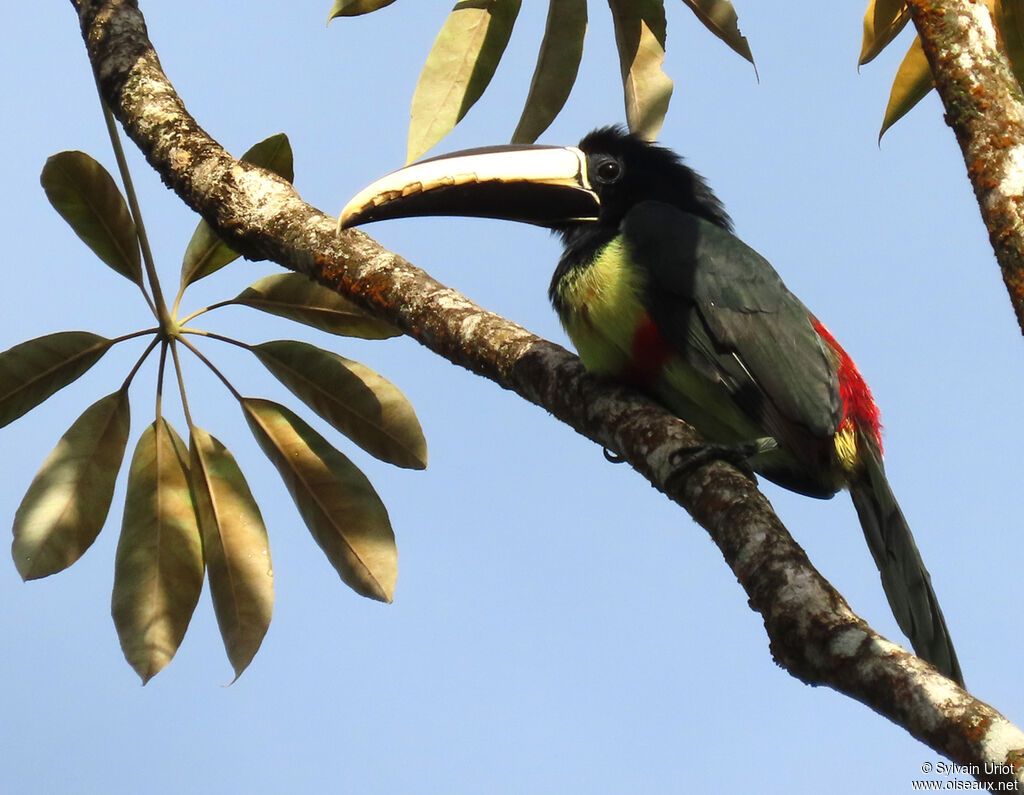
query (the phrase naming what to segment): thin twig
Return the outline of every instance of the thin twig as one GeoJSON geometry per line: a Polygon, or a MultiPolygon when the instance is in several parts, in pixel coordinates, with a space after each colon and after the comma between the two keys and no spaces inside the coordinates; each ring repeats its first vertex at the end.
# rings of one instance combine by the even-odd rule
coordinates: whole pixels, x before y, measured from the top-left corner
{"type": "Polygon", "coordinates": [[[133,218],[147,278],[153,294],[152,299],[141,282],[139,286],[146,300],[162,327],[169,328],[171,324],[171,317],[165,304],[145,226],[127,162],[117,129],[113,115],[103,97],[101,88],[97,78],[96,85],[108,134],[124,187],[129,210],[133,218]]]}

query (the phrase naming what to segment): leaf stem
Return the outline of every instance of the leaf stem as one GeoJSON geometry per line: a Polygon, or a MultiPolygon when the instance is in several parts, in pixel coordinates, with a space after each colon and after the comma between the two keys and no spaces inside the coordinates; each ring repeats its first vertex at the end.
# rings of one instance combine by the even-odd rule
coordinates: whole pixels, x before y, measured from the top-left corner
{"type": "MultiPolygon", "coordinates": [[[[157,423],[162,415],[162,395],[164,379],[167,351],[169,344],[167,341],[162,341],[156,386],[155,405],[155,420],[157,423]]],[[[157,341],[158,340],[154,340],[154,345],[157,341]]]]}
{"type": "Polygon", "coordinates": [[[177,348],[177,340],[172,340],[169,344],[173,360],[184,415],[191,436],[194,426],[188,404],[182,370],[177,348]]]}
{"type": "MultiPolygon", "coordinates": [[[[179,337],[177,341],[186,347],[210,369],[222,382],[235,398],[237,400],[241,401],[243,397],[213,363],[193,344],[187,339],[183,337],[179,337]]],[[[245,343],[239,343],[223,336],[222,340],[233,342],[246,348],[245,343]]]]}
{"type": "Polygon", "coordinates": [[[96,85],[105,122],[117,165],[125,190],[128,206],[136,226],[136,230],[148,282],[152,291],[152,299],[143,284],[139,286],[159,323],[166,336],[173,327],[172,318],[165,303],[157,274],[154,260],[127,162],[120,140],[113,115],[103,97],[97,77],[96,85]]]}
{"type": "Polygon", "coordinates": [[[179,307],[185,291],[188,285],[186,284],[181,284],[173,302],[170,312],[172,317],[176,317],[178,312],[179,307]]]}
{"type": "Polygon", "coordinates": [[[248,351],[252,351],[252,346],[249,344],[236,339],[205,330],[186,328],[180,328],[180,334],[188,334],[210,338],[234,345],[248,351]]]}
{"type": "Polygon", "coordinates": [[[161,331],[159,327],[155,327],[153,328],[145,329],[129,333],[115,338],[111,340],[111,345],[117,344],[134,338],[148,334],[157,334],[161,331]]]}
{"type": "MultiPolygon", "coordinates": [[[[160,340],[158,337],[155,337],[146,348],[128,374],[121,386],[121,390],[127,390],[140,367],[160,340]]],[[[133,334],[132,336],[136,336],[139,334],[133,334]]],[[[116,342],[122,340],[114,340],[116,342]]],[[[159,382],[158,389],[159,391],[159,382]]]]}
{"type": "MultiPolygon", "coordinates": [[[[178,321],[179,326],[184,324],[205,313],[228,305],[233,305],[235,302],[234,298],[216,303],[196,311],[178,321]]],[[[175,303],[174,311],[177,312],[178,302],[175,303]]]]}

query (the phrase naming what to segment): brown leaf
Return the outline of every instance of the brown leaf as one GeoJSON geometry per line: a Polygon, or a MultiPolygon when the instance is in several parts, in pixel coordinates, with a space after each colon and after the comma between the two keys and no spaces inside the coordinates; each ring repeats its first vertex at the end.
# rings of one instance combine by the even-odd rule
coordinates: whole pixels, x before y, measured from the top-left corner
{"type": "Polygon", "coordinates": [[[333,334],[370,339],[383,339],[398,336],[402,333],[386,322],[373,317],[338,293],[297,273],[283,273],[264,277],[242,291],[232,302],[303,323],[333,334]]]}
{"type": "Polygon", "coordinates": [[[879,134],[879,140],[885,132],[929,93],[933,85],[933,79],[919,37],[915,38],[898,70],[892,86],[888,104],[879,134]]]}
{"type": "Polygon", "coordinates": [[[113,179],[103,166],[90,156],[80,151],[65,151],[49,157],[41,173],[41,183],[51,204],[77,234],[101,260],[114,270],[137,284],[142,285],[141,259],[135,224],[122,195],[113,179]]]}
{"type": "Polygon", "coordinates": [[[299,417],[285,407],[263,399],[245,398],[241,403],[247,421],[262,449],[278,470],[308,528],[343,580],[360,595],[388,602],[392,600],[397,573],[397,547],[386,509],[365,475],[299,417]]]}
{"type": "Polygon", "coordinates": [[[587,24],[586,0],[550,0],[546,26],[528,96],[520,120],[512,137],[512,143],[533,143],[548,127],[563,107],[573,87],[581,60],[587,24]]]}
{"type": "Polygon", "coordinates": [[[630,131],[650,140],[656,138],[666,115],[673,88],[672,82],[662,69],[664,60],[666,27],[663,0],[608,0],[612,13],[624,90],[627,123],[630,131]]]}
{"type": "Polygon", "coordinates": [[[43,336],[18,344],[0,354],[0,427],[7,425],[47,399],[53,394],[79,377],[101,358],[113,342],[92,332],[68,331],[43,336]]]}
{"type": "Polygon", "coordinates": [[[862,66],[874,59],[895,37],[905,26],[910,18],[910,12],[905,0],[869,0],[863,23],[862,49],[857,63],[862,66]]]}
{"type": "Polygon", "coordinates": [[[252,351],[268,369],[298,397],[330,424],[377,458],[405,468],[422,469],[426,467],[426,442],[412,406],[396,386],[366,366],[304,342],[294,341],[272,341],[253,346],[252,351]]]}
{"type": "Polygon", "coordinates": [[[459,0],[437,36],[420,75],[412,102],[407,154],[407,163],[417,159],[450,132],[479,98],[489,83],[506,47],[522,0],[459,0]]]}
{"type": "Polygon", "coordinates": [[[754,60],[746,38],[741,34],[738,25],[738,18],[732,3],[725,0],[684,0],[698,18],[713,34],[724,42],[734,51],[754,65],[754,60]]]}
{"type": "Polygon", "coordinates": [[[335,0],[330,10],[328,18],[328,23],[336,17],[345,16],[355,16],[367,14],[380,9],[386,7],[396,0],[335,0]]]}
{"type": "Polygon", "coordinates": [[[994,17],[1000,36],[1008,56],[1018,84],[1024,85],[1024,0],[987,0],[994,17]]]}
{"type": "Polygon", "coordinates": [[[145,683],[166,666],[180,646],[201,592],[204,571],[202,542],[187,475],[188,452],[181,438],[164,419],[160,418],[143,432],[130,465],[124,516],[115,559],[115,572],[112,599],[112,614],[125,658],[145,683]]]}
{"type": "Polygon", "coordinates": [[[212,600],[226,651],[237,678],[250,663],[260,646],[271,621],[274,593],[272,568],[267,533],[259,509],[233,456],[219,441],[202,429],[193,427],[191,436],[190,471],[198,512],[212,600]]]}
{"type": "Polygon", "coordinates": [[[89,407],[71,426],[61,438],[36,475],[16,512],[14,520],[12,553],[19,573],[26,580],[44,577],[62,570],[77,561],[93,542],[104,525],[112,500],[116,479],[122,463],[130,426],[130,414],[127,390],[122,389],[101,399],[89,407]]]}

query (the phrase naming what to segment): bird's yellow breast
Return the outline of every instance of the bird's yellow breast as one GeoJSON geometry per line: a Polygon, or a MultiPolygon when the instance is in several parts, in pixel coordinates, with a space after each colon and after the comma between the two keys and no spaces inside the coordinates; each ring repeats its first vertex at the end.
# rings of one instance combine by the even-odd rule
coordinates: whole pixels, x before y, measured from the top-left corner
{"type": "Polygon", "coordinates": [[[584,365],[590,372],[613,375],[625,372],[630,364],[634,335],[646,316],[642,300],[645,285],[642,270],[634,264],[624,240],[620,236],[603,248],[589,265],[576,269],[565,276],[557,287],[560,299],[562,325],[573,342],[584,365]]]}

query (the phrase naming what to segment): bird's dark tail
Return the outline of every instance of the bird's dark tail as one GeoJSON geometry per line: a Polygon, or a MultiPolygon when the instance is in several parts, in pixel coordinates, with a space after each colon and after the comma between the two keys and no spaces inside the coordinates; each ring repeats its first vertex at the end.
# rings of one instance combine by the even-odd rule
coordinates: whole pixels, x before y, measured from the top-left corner
{"type": "Polygon", "coordinates": [[[899,627],[908,638],[918,656],[933,664],[942,673],[963,686],[963,677],[947,626],[927,571],[908,525],[887,481],[879,449],[860,434],[860,469],[850,478],[849,489],[869,547],[880,573],[883,587],[899,627]]]}

